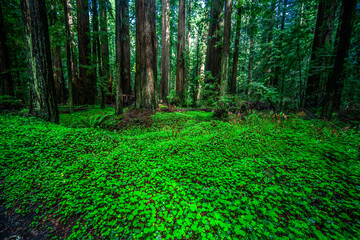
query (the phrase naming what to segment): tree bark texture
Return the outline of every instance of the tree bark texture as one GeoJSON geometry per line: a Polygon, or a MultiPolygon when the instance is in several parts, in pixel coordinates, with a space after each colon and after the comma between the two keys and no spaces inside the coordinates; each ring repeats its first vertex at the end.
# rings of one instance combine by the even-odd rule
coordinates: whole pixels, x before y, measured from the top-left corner
{"type": "MultiPolygon", "coordinates": [[[[253,80],[252,75],[253,71],[254,51],[254,45],[255,25],[255,17],[256,19],[255,12],[255,0],[252,0],[252,5],[251,9],[252,9],[250,18],[249,37],[250,43],[249,50],[249,54],[248,73],[248,79],[246,89],[246,93],[249,97],[251,94],[250,84],[251,84],[253,80]]],[[[285,4],[286,4],[286,0],[285,0],[285,4]]]]}
{"type": "Polygon", "coordinates": [[[121,73],[121,22],[121,4],[122,0],[115,0],[116,15],[115,16],[116,23],[115,24],[115,34],[116,38],[115,42],[116,48],[116,61],[115,68],[116,66],[115,72],[116,70],[115,81],[115,115],[119,115],[123,113],[123,103],[122,94],[121,73]]]}
{"type": "MultiPolygon", "coordinates": [[[[99,29],[99,24],[98,15],[99,17],[98,10],[98,1],[96,0],[92,0],[92,31],[93,29],[92,36],[92,64],[95,70],[94,74],[98,80],[97,73],[99,73],[100,79],[102,75],[101,56],[100,48],[99,29]]],[[[104,98],[102,90],[101,92],[101,97],[100,101],[101,103],[101,107],[104,108],[104,98]]]]}
{"type": "Polygon", "coordinates": [[[350,45],[351,36],[352,28],[352,17],[356,8],[356,0],[342,0],[343,7],[340,19],[341,23],[339,25],[340,31],[338,44],[335,47],[336,54],[334,66],[331,74],[328,79],[326,86],[326,94],[325,98],[323,111],[322,115],[327,118],[331,118],[332,113],[339,110],[340,108],[342,92],[344,84],[344,78],[343,74],[345,59],[347,58],[350,45]]]}
{"type": "Polygon", "coordinates": [[[163,102],[167,103],[168,101],[167,96],[168,98],[169,92],[170,70],[170,23],[169,19],[170,11],[170,0],[162,0],[162,32],[161,65],[161,71],[160,94],[160,99],[164,101],[163,102]]]}
{"type": "Polygon", "coordinates": [[[238,66],[239,48],[240,35],[241,25],[241,7],[240,5],[237,12],[236,29],[235,42],[233,60],[232,73],[231,80],[230,94],[235,94],[236,92],[236,86],[237,74],[238,66]]]}
{"type": "Polygon", "coordinates": [[[20,0],[23,18],[25,36],[27,47],[27,54],[30,77],[31,104],[30,111],[35,116],[45,120],[57,123],[59,122],[59,114],[56,99],[50,49],[50,44],[48,26],[46,11],[45,0],[20,0]]]}
{"type": "Polygon", "coordinates": [[[185,81],[184,88],[187,88],[189,84],[190,78],[190,62],[191,44],[190,40],[191,38],[191,20],[192,0],[187,0],[186,15],[185,15],[187,31],[186,34],[186,55],[187,57],[185,59],[185,81]]]}
{"type": "Polygon", "coordinates": [[[2,11],[1,2],[0,3],[0,95],[9,95],[14,96],[14,86],[13,81],[10,70],[11,67],[9,55],[8,48],[6,44],[7,39],[6,34],[4,23],[3,15],[2,11]]]}
{"type": "Polygon", "coordinates": [[[101,35],[100,39],[101,47],[101,77],[100,81],[101,101],[101,106],[103,110],[105,107],[105,103],[107,88],[109,80],[110,75],[109,54],[108,34],[107,33],[107,1],[105,0],[100,0],[99,8],[100,10],[100,25],[101,35]]]}
{"type": "Polygon", "coordinates": [[[206,61],[205,67],[205,71],[210,71],[215,79],[211,80],[207,80],[210,84],[214,83],[219,84],[221,69],[221,54],[222,50],[218,43],[222,40],[220,32],[223,26],[223,19],[219,16],[223,12],[224,0],[210,0],[211,5],[210,20],[208,38],[208,45],[206,61]]]}
{"type": "Polygon", "coordinates": [[[57,45],[54,50],[53,58],[54,74],[54,78],[55,88],[57,99],[57,103],[65,103],[66,99],[66,92],[65,81],[63,72],[63,68],[61,56],[61,46],[57,45]]]}
{"type": "Polygon", "coordinates": [[[203,36],[202,51],[202,55],[200,65],[199,74],[198,91],[197,96],[197,100],[201,100],[200,99],[202,95],[202,90],[205,80],[205,66],[207,50],[207,45],[206,45],[208,33],[207,31],[203,31],[203,36]]]}
{"type": "Polygon", "coordinates": [[[68,102],[70,110],[70,113],[72,113],[74,108],[73,91],[73,83],[77,82],[77,68],[75,50],[74,35],[72,31],[71,32],[71,28],[73,28],[73,22],[72,18],[71,5],[70,0],[64,0],[64,11],[65,19],[66,41],[66,53],[67,59],[68,81],[68,87],[69,95],[68,102]]]}
{"type": "Polygon", "coordinates": [[[200,27],[198,28],[197,29],[197,34],[196,39],[197,37],[196,44],[196,63],[195,68],[193,74],[194,77],[195,75],[195,81],[191,89],[191,91],[193,102],[193,107],[197,106],[196,105],[197,97],[199,89],[200,68],[200,46],[201,32],[202,28],[200,27]]]}
{"type": "Polygon", "coordinates": [[[231,34],[231,18],[232,4],[232,0],[225,0],[225,19],[224,26],[223,47],[222,51],[221,68],[221,75],[220,92],[220,96],[225,96],[227,92],[228,73],[229,63],[230,42],[231,34]]]}
{"type": "Polygon", "coordinates": [[[136,107],[141,108],[156,109],[156,100],[155,96],[157,83],[157,42],[155,18],[155,0],[136,0],[135,4],[136,10],[136,64],[135,87],[136,107]]]}
{"type": "Polygon", "coordinates": [[[179,0],[178,26],[178,33],[177,54],[177,59],[176,80],[176,91],[180,102],[182,103],[184,96],[185,71],[185,57],[184,55],[185,51],[186,37],[185,33],[186,29],[185,10],[185,0],[179,0]]]}
{"type": "Polygon", "coordinates": [[[121,57],[122,55],[121,62],[121,78],[122,90],[124,94],[132,94],[131,83],[130,59],[130,37],[129,26],[130,22],[129,17],[129,0],[122,0],[121,2],[120,9],[121,31],[121,57]]]}
{"type": "MultiPolygon", "coordinates": [[[[281,69],[280,65],[282,60],[282,50],[283,42],[282,44],[283,38],[283,31],[285,26],[285,22],[287,5],[287,0],[284,0],[284,2],[282,8],[282,13],[280,29],[281,30],[279,34],[280,34],[279,38],[278,43],[280,50],[279,63],[277,63],[277,65],[274,70],[274,75],[271,81],[271,85],[275,86],[273,87],[278,87],[279,85],[280,75],[283,74],[284,73],[284,69],[282,69],[282,73],[281,74],[281,69]]],[[[279,9],[280,12],[280,7],[278,7],[279,9]]]]}
{"type": "Polygon", "coordinates": [[[266,31],[265,29],[266,34],[267,50],[266,63],[264,68],[265,70],[264,72],[265,76],[264,76],[267,81],[266,82],[267,87],[269,87],[271,83],[272,77],[271,79],[271,74],[272,70],[271,61],[273,49],[274,27],[275,29],[276,23],[276,19],[275,21],[276,13],[276,1],[275,1],[271,3],[270,8],[271,20],[268,25],[266,31]]]}
{"type": "Polygon", "coordinates": [[[323,64],[326,57],[321,57],[321,52],[331,40],[331,37],[333,29],[335,13],[335,0],[320,0],[318,6],[318,10],[315,30],[310,63],[310,75],[307,80],[306,95],[306,99],[305,104],[312,109],[317,109],[319,105],[321,90],[320,83],[323,76],[323,64]]]}
{"type": "Polygon", "coordinates": [[[78,39],[79,59],[79,65],[80,63],[79,72],[79,77],[78,81],[75,85],[75,102],[80,105],[85,104],[94,104],[96,100],[96,79],[91,64],[91,50],[89,34],[90,34],[89,15],[89,11],[88,0],[76,0],[77,8],[78,39]]]}

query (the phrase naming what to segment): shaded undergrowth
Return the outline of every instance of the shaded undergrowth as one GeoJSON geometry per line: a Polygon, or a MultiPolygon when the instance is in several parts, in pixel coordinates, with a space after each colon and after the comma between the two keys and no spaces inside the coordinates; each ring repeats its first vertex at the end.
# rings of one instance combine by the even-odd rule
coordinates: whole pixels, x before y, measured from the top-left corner
{"type": "MultiPolygon", "coordinates": [[[[359,134],[353,130],[341,131],[330,128],[324,122],[304,120],[300,118],[275,119],[270,116],[251,114],[242,119],[234,117],[231,122],[215,120],[210,112],[158,113],[151,116],[151,124],[145,128],[135,124],[115,132],[102,129],[95,125],[86,127],[82,122],[94,115],[99,110],[89,110],[94,112],[61,115],[62,125],[48,124],[35,119],[8,115],[0,115],[0,163],[1,197],[6,203],[6,207],[14,209],[19,213],[26,214],[35,206],[37,215],[32,227],[37,227],[50,218],[71,228],[67,239],[95,238],[116,239],[295,239],[356,239],[360,234],[360,165],[358,159],[359,134]]],[[[105,114],[112,114],[112,109],[106,109],[105,114]]]]}

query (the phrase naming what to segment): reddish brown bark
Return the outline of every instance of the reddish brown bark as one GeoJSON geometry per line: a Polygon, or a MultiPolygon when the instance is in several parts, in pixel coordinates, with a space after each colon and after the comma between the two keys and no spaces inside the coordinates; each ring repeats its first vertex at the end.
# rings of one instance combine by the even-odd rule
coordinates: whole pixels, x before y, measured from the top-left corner
{"type": "Polygon", "coordinates": [[[155,18],[155,0],[138,0],[135,2],[136,10],[136,65],[135,86],[136,108],[147,108],[156,109],[156,100],[155,98],[157,82],[157,42],[155,18]]]}
{"type": "Polygon", "coordinates": [[[224,26],[223,47],[222,51],[221,70],[221,75],[220,92],[220,96],[225,96],[227,92],[228,72],[230,45],[230,41],[231,33],[230,35],[231,27],[231,18],[232,4],[232,0],[225,0],[225,21],[224,26]]]}
{"type": "Polygon", "coordinates": [[[100,10],[100,25],[101,35],[100,39],[101,49],[101,76],[100,80],[101,100],[101,106],[103,110],[105,107],[106,91],[108,84],[110,75],[109,54],[108,34],[107,33],[107,13],[106,0],[100,0],[99,8],[100,10]]]}
{"type": "Polygon", "coordinates": [[[129,23],[130,25],[129,18],[129,0],[122,0],[121,3],[120,8],[121,30],[121,57],[122,55],[121,62],[121,75],[122,89],[124,94],[132,94],[131,83],[130,59],[130,40],[129,23]]]}
{"type": "Polygon", "coordinates": [[[79,77],[78,81],[75,85],[75,100],[76,104],[94,104],[96,100],[96,79],[91,64],[91,50],[89,34],[90,35],[89,15],[89,11],[88,0],[76,0],[77,8],[78,39],[79,59],[79,77]]]}
{"type": "Polygon", "coordinates": [[[55,89],[57,98],[57,103],[65,103],[66,99],[65,98],[66,94],[65,81],[63,72],[63,68],[61,56],[61,46],[59,45],[55,47],[53,56],[54,76],[55,89]]]}
{"type": "Polygon", "coordinates": [[[71,9],[71,4],[69,0],[64,0],[64,11],[65,19],[66,41],[66,51],[67,59],[68,81],[68,87],[69,95],[68,102],[71,114],[73,111],[74,106],[73,95],[73,84],[78,81],[77,80],[77,68],[75,51],[74,34],[71,29],[73,26],[73,20],[71,9]]]}
{"type": "MultiPolygon", "coordinates": [[[[98,76],[100,77],[100,81],[101,81],[102,72],[101,59],[101,51],[99,33],[99,24],[98,15],[99,17],[98,10],[98,3],[100,3],[96,0],[92,0],[92,24],[93,28],[92,37],[92,64],[95,70],[94,74],[96,78],[99,83],[99,79],[97,77],[98,76]],[[99,75],[97,75],[97,71],[98,73],[99,75]]],[[[101,101],[101,107],[104,108],[104,98],[103,91],[101,91],[101,98],[100,103],[101,101]]]]}
{"type": "Polygon", "coordinates": [[[233,63],[231,81],[230,92],[231,94],[235,94],[236,92],[236,83],[238,66],[239,48],[240,35],[241,23],[241,7],[239,6],[237,14],[236,28],[235,43],[233,59],[233,63]]]}
{"type": "Polygon", "coordinates": [[[160,99],[167,103],[168,101],[167,96],[168,98],[169,92],[170,70],[170,23],[169,19],[170,9],[170,0],[162,0],[162,39],[161,66],[161,72],[160,95],[160,99]]]}
{"type": "Polygon", "coordinates": [[[223,20],[220,16],[223,10],[224,6],[224,0],[211,0],[210,3],[211,4],[210,21],[208,37],[208,45],[206,61],[205,67],[205,71],[210,71],[215,79],[211,80],[206,80],[210,83],[214,83],[219,84],[221,68],[221,55],[222,49],[219,45],[219,42],[222,40],[220,32],[223,26],[223,20]]]}
{"type": "Polygon", "coordinates": [[[122,86],[121,83],[121,0],[115,0],[116,16],[115,15],[116,20],[115,27],[115,34],[116,38],[115,42],[116,48],[116,66],[115,72],[116,70],[115,81],[115,114],[118,115],[122,114],[123,110],[122,86]]]}

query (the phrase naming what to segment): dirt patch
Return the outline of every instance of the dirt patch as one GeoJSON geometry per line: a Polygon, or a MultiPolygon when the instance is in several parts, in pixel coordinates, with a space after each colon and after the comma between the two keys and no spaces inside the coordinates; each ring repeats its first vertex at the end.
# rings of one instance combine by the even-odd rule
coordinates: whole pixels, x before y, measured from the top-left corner
{"type": "Polygon", "coordinates": [[[123,114],[123,117],[116,127],[116,130],[119,130],[135,126],[139,126],[147,128],[151,127],[153,122],[151,116],[155,114],[157,112],[153,110],[133,108],[128,110],[123,114]]]}
{"type": "Polygon", "coordinates": [[[14,209],[5,209],[5,203],[0,199],[0,240],[38,240],[49,239],[50,236],[56,236],[60,239],[65,239],[69,234],[69,228],[65,226],[55,219],[53,219],[50,215],[46,221],[41,221],[38,225],[33,228],[29,226],[33,221],[36,214],[34,211],[32,211],[24,216],[15,212],[14,209]]]}

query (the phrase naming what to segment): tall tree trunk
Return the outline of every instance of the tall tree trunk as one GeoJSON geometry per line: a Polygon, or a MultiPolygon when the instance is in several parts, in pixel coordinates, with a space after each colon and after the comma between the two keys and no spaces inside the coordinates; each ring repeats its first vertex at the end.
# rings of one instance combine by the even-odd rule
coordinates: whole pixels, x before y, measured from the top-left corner
{"type": "MultiPolygon", "coordinates": [[[[281,30],[279,34],[280,34],[278,42],[280,50],[280,54],[281,53],[279,57],[280,61],[283,61],[282,57],[282,49],[283,43],[282,45],[283,37],[283,31],[285,26],[285,22],[287,5],[287,0],[284,0],[284,3],[282,9],[282,13],[280,29],[281,30]]],[[[274,75],[272,80],[271,83],[274,87],[278,87],[281,73],[281,70],[280,66],[278,65],[281,63],[278,63],[274,70],[274,75]]],[[[280,7],[278,7],[279,9],[280,12],[280,7]]],[[[282,72],[284,72],[284,69],[282,69],[283,70],[282,72]]]]}
{"type": "Polygon", "coordinates": [[[336,54],[334,66],[331,74],[328,79],[326,87],[326,94],[325,98],[323,111],[322,115],[327,118],[331,118],[332,113],[340,109],[341,100],[344,83],[343,69],[344,69],[345,58],[348,56],[348,52],[350,47],[350,43],[352,28],[352,17],[356,8],[356,0],[342,0],[343,8],[341,15],[341,24],[339,24],[340,30],[339,39],[338,43],[335,47],[336,54]]]}
{"type": "Polygon", "coordinates": [[[124,94],[132,94],[131,83],[130,59],[130,40],[129,23],[130,25],[129,16],[129,0],[122,0],[121,3],[120,17],[121,21],[121,57],[122,55],[121,62],[121,73],[122,89],[124,94]]]}
{"type": "Polygon", "coordinates": [[[235,43],[233,59],[233,64],[231,82],[230,93],[233,94],[237,93],[236,92],[236,83],[238,66],[239,48],[240,35],[241,25],[241,6],[238,6],[237,18],[236,23],[236,28],[235,43]]]}
{"type": "Polygon", "coordinates": [[[68,102],[70,110],[70,113],[73,113],[74,104],[73,95],[73,83],[77,82],[77,68],[75,52],[74,35],[70,29],[73,25],[72,15],[71,10],[71,5],[70,0],[64,0],[64,11],[65,19],[66,41],[66,51],[67,59],[68,81],[68,87],[69,95],[68,102]]]}
{"type": "Polygon", "coordinates": [[[204,84],[205,78],[205,66],[207,50],[207,45],[206,45],[208,34],[207,34],[208,32],[207,31],[203,31],[203,35],[202,54],[199,72],[199,83],[198,81],[199,88],[198,86],[197,100],[200,100],[200,98],[202,95],[202,89],[204,84]]]}
{"type": "Polygon", "coordinates": [[[301,32],[303,19],[303,15],[304,3],[301,4],[300,13],[300,17],[298,25],[299,29],[297,32],[298,32],[297,41],[297,46],[298,64],[299,79],[299,83],[298,92],[296,98],[299,99],[299,106],[298,104],[297,110],[298,110],[302,109],[303,103],[303,89],[302,85],[303,85],[302,73],[301,54],[301,32]]]}
{"type": "Polygon", "coordinates": [[[89,34],[90,34],[89,15],[89,11],[88,0],[76,0],[77,5],[78,43],[79,55],[80,73],[79,80],[75,86],[75,98],[77,104],[94,104],[96,100],[96,79],[91,64],[91,50],[89,34]]]}
{"type": "Polygon", "coordinates": [[[253,36],[250,36],[250,42],[249,55],[248,72],[248,77],[246,91],[246,93],[249,97],[251,94],[250,85],[252,82],[252,70],[253,66],[254,52],[254,40],[253,36]]]}
{"type": "Polygon", "coordinates": [[[185,17],[185,0],[179,0],[179,4],[178,25],[178,33],[177,54],[177,59],[176,80],[176,90],[180,103],[183,103],[184,95],[185,72],[185,58],[184,56],[186,40],[185,31],[186,24],[185,17]]]}
{"type": "Polygon", "coordinates": [[[331,40],[331,37],[333,29],[335,13],[335,0],[320,0],[318,6],[318,10],[314,38],[313,42],[311,58],[310,63],[310,74],[307,80],[306,97],[306,104],[312,109],[317,109],[319,104],[321,88],[320,83],[323,76],[323,72],[324,66],[321,65],[324,63],[326,57],[320,57],[321,53],[320,53],[331,40]]]}
{"type": "Polygon", "coordinates": [[[10,61],[8,49],[6,43],[7,40],[6,35],[2,10],[1,5],[1,1],[0,3],[0,95],[9,95],[14,96],[14,86],[13,81],[10,70],[11,66],[10,61]]]}
{"type": "Polygon", "coordinates": [[[267,81],[266,83],[267,87],[269,87],[271,83],[270,73],[272,72],[271,60],[272,56],[273,49],[272,44],[273,46],[273,41],[274,33],[273,35],[274,29],[275,25],[276,26],[275,22],[276,10],[275,12],[276,6],[276,2],[278,1],[273,1],[270,6],[271,21],[270,22],[266,31],[265,29],[266,33],[267,37],[266,36],[267,46],[267,52],[265,68],[265,77],[267,81]]]}
{"type": "MultiPolygon", "coordinates": [[[[284,100],[283,102],[284,96],[285,78],[286,68],[285,61],[282,57],[283,67],[281,73],[281,89],[280,94],[281,98],[280,101],[280,110],[283,111],[284,105],[284,100]]],[[[287,6],[287,0],[284,0],[283,14],[282,18],[281,29],[284,29],[285,20],[286,16],[287,6]]],[[[281,47],[282,49],[282,42],[283,36],[281,39],[281,47]]],[[[281,49],[281,54],[283,50],[281,49]]]]}
{"type": "Polygon", "coordinates": [[[169,19],[170,11],[170,0],[162,0],[162,36],[161,69],[160,95],[160,99],[164,101],[163,102],[167,103],[168,101],[169,90],[170,70],[170,23],[169,19]]]}
{"type": "Polygon", "coordinates": [[[253,81],[252,76],[253,67],[254,55],[254,44],[255,26],[255,5],[255,0],[252,0],[251,15],[250,19],[249,36],[250,40],[249,53],[248,73],[248,79],[246,89],[246,93],[249,97],[251,94],[250,85],[252,82],[253,81]]]}
{"type": "Polygon", "coordinates": [[[210,71],[215,79],[211,80],[207,80],[209,84],[216,83],[218,86],[219,82],[221,69],[221,54],[222,50],[219,44],[221,40],[221,36],[220,32],[223,26],[223,19],[219,16],[223,11],[224,4],[224,0],[210,0],[211,5],[210,20],[209,31],[208,35],[209,35],[207,54],[205,67],[205,71],[210,71]]]}
{"type": "MultiPolygon", "coordinates": [[[[101,79],[102,74],[101,58],[100,43],[99,34],[98,5],[98,1],[96,0],[92,0],[92,24],[93,28],[92,37],[93,35],[92,42],[92,64],[94,68],[95,72],[94,74],[96,77],[97,80],[97,72],[98,72],[101,79]]],[[[104,98],[102,89],[100,86],[101,104],[102,109],[104,106],[103,107],[104,98]]]]}
{"type": "Polygon", "coordinates": [[[157,79],[157,42],[155,16],[155,0],[136,0],[135,4],[136,10],[136,65],[135,86],[136,108],[143,108],[156,109],[156,101],[155,97],[156,93],[157,79]]]}
{"type": "Polygon", "coordinates": [[[110,68],[109,63],[109,46],[108,42],[107,25],[107,0],[100,0],[100,4],[99,6],[100,12],[100,16],[101,44],[101,78],[100,82],[101,98],[101,108],[105,109],[106,89],[108,85],[110,68]]]}
{"type": "Polygon", "coordinates": [[[20,0],[23,18],[25,36],[27,47],[28,64],[30,76],[30,87],[32,100],[31,105],[30,112],[36,116],[45,120],[57,123],[59,122],[59,114],[57,105],[55,92],[50,49],[50,44],[48,26],[46,11],[45,0],[20,0]]]}
{"type": "Polygon", "coordinates": [[[57,103],[65,103],[66,100],[65,97],[66,92],[64,75],[63,73],[63,69],[61,55],[61,46],[59,45],[57,45],[54,50],[53,60],[54,72],[54,78],[55,88],[57,99],[57,103]]]}
{"type": "Polygon", "coordinates": [[[121,74],[121,23],[121,0],[115,0],[116,16],[115,15],[116,21],[115,25],[116,47],[116,61],[115,68],[116,66],[115,85],[115,91],[116,95],[115,104],[115,115],[119,115],[123,113],[123,100],[122,95],[121,74]]]}
{"type": "MultiPolygon", "coordinates": [[[[185,51],[186,51],[185,63],[185,68],[184,73],[185,71],[184,84],[184,89],[188,89],[187,92],[190,92],[190,67],[191,44],[190,40],[191,38],[191,21],[192,15],[191,17],[192,4],[192,0],[187,0],[186,15],[185,15],[187,31],[186,34],[186,47],[185,51]]],[[[185,4],[186,6],[186,1],[185,4]]]]}
{"type": "Polygon", "coordinates": [[[224,26],[223,47],[222,51],[221,68],[221,75],[220,92],[220,96],[225,96],[227,92],[228,73],[229,63],[230,40],[231,36],[231,18],[232,4],[232,0],[225,0],[225,21],[224,26]]]}
{"type": "Polygon", "coordinates": [[[191,94],[192,92],[193,106],[194,108],[196,105],[197,97],[199,89],[200,62],[200,48],[201,34],[202,28],[200,25],[197,29],[197,34],[196,39],[197,37],[196,44],[196,62],[194,74],[194,85],[193,83],[191,94]]]}
{"type": "Polygon", "coordinates": [[[188,2],[186,15],[185,19],[186,18],[187,29],[186,40],[187,51],[190,52],[191,45],[190,41],[191,35],[191,16],[192,4],[192,0],[188,0],[188,2]]]}

